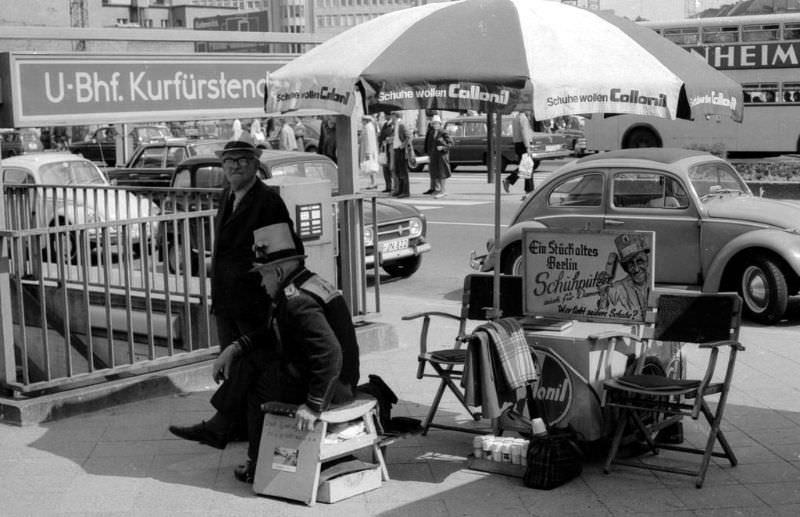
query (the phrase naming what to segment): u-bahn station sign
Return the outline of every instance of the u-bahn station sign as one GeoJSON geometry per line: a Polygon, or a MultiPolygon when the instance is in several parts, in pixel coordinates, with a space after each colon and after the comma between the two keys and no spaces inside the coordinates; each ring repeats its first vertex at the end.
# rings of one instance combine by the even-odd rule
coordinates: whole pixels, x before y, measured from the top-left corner
{"type": "Polygon", "coordinates": [[[26,127],[113,123],[128,123],[253,117],[262,116],[266,72],[275,70],[287,62],[286,55],[252,54],[168,55],[127,55],[0,52],[0,127],[26,127]]]}

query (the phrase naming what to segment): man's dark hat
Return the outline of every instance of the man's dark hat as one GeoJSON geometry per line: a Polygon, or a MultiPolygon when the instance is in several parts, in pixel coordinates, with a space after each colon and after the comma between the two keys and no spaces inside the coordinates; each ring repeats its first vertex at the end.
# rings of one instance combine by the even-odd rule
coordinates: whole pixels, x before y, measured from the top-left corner
{"type": "Polygon", "coordinates": [[[249,152],[256,158],[260,157],[262,150],[245,141],[239,140],[232,140],[225,144],[224,148],[221,150],[215,151],[216,156],[221,157],[228,153],[234,153],[245,154],[249,152]]]}

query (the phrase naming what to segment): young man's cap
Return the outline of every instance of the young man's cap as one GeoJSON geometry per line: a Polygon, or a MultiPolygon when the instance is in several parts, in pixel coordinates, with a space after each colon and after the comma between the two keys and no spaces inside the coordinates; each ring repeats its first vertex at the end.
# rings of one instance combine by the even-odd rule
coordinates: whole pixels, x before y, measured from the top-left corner
{"type": "Polygon", "coordinates": [[[282,222],[258,228],[253,232],[254,240],[253,249],[256,257],[253,266],[253,271],[257,271],[262,268],[293,259],[305,259],[307,255],[303,253],[302,245],[298,246],[294,233],[288,223],[282,222]]]}

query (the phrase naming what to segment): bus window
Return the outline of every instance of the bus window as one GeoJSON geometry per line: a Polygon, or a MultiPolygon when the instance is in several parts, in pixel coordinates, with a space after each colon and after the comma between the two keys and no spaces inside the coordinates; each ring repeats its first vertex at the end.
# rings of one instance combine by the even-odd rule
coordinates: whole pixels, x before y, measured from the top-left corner
{"type": "Polygon", "coordinates": [[[775,83],[755,83],[751,84],[744,84],[742,85],[744,101],[745,104],[752,103],[775,103],[778,98],[778,85],[775,83]]]}
{"type": "Polygon", "coordinates": [[[746,42],[771,41],[776,41],[780,39],[780,26],[777,24],[763,25],[747,25],[742,27],[741,36],[741,41],[746,42]]]}
{"type": "Polygon", "coordinates": [[[704,27],[702,30],[702,39],[703,43],[731,43],[739,41],[738,34],[738,26],[727,26],[725,27],[704,27]]]}
{"type": "Polygon", "coordinates": [[[747,25],[742,27],[742,41],[746,42],[767,41],[777,41],[779,38],[779,25],[775,24],[773,25],[747,25]]]}
{"type": "Polygon", "coordinates": [[[664,29],[662,34],[662,36],[679,45],[694,45],[698,44],[700,39],[699,34],[699,27],[689,27],[687,28],[678,28],[664,29]]]}
{"type": "Polygon", "coordinates": [[[783,83],[783,101],[786,103],[796,103],[800,102],[800,83],[783,83]]]}
{"type": "Polygon", "coordinates": [[[783,31],[783,40],[800,40],[800,23],[785,23],[783,31]]]}

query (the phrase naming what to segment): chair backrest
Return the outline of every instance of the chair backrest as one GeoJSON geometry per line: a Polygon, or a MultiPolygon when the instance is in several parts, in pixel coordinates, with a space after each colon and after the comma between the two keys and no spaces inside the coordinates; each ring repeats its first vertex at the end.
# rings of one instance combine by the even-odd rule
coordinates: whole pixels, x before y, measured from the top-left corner
{"type": "Polygon", "coordinates": [[[688,292],[682,293],[659,294],[657,299],[653,340],[698,343],[726,340],[738,340],[742,303],[741,298],[735,293],[703,293],[688,292]]]}
{"type": "MultiPolygon", "coordinates": [[[[462,301],[462,317],[472,320],[487,320],[486,309],[492,307],[493,301],[494,276],[490,273],[476,273],[465,276],[462,301]]],[[[500,307],[503,317],[523,316],[522,306],[523,290],[522,277],[513,275],[500,275],[500,307]]]]}

